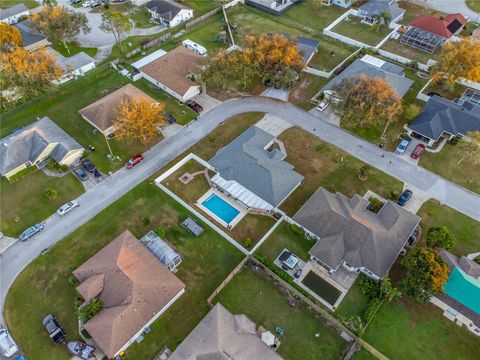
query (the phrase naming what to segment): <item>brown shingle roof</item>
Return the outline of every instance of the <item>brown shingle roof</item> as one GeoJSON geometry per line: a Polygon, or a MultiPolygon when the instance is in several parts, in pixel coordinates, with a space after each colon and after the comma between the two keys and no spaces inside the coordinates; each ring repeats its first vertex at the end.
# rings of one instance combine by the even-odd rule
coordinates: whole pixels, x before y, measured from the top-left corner
{"type": "Polygon", "coordinates": [[[116,119],[118,112],[124,101],[128,101],[134,98],[144,98],[152,101],[153,102],[157,102],[157,101],[131,84],[127,84],[121,88],[100,99],[84,108],[79,111],[81,115],[88,119],[92,123],[101,130],[105,130],[111,127],[116,119]]]}
{"type": "Polygon", "coordinates": [[[85,328],[105,354],[111,358],[143,327],[178,294],[184,289],[185,285],[150,253],[128,230],[127,230],[79,267],[72,273],[82,283],[76,288],[85,300],[97,296],[103,303],[104,309],[85,324],[85,328]]]}
{"type": "Polygon", "coordinates": [[[167,87],[182,96],[188,91],[190,87],[198,85],[196,83],[186,77],[195,71],[202,57],[196,53],[182,46],[179,46],[169,52],[165,55],[147,64],[140,68],[141,71],[167,87]]]}

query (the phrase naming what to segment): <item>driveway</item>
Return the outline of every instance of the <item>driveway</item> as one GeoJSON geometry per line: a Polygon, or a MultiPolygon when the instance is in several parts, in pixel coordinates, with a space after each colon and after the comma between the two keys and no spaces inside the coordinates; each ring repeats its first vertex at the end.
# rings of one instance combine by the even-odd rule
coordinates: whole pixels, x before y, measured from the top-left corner
{"type": "Polygon", "coordinates": [[[131,172],[123,168],[107,178],[89,191],[81,195],[78,200],[82,205],[68,216],[52,218],[45,226],[45,230],[30,241],[16,243],[7,249],[0,259],[0,303],[3,316],[3,302],[10,286],[20,272],[46,248],[49,248],[84,224],[108,206],[163,167],[183,152],[206,136],[224,121],[235,115],[247,112],[267,112],[307,131],[325,141],[334,145],[386,173],[423,191],[429,196],[475,219],[480,221],[480,196],[420,167],[411,164],[381,149],[376,146],[300,109],[289,103],[264,97],[247,97],[228,100],[220,104],[172,136],[165,139],[144,153],[145,160],[131,172]]]}
{"type": "Polygon", "coordinates": [[[467,6],[465,0],[414,0],[413,2],[423,6],[426,6],[432,9],[447,13],[460,13],[468,18],[473,21],[480,15],[475,12],[467,6]]]}

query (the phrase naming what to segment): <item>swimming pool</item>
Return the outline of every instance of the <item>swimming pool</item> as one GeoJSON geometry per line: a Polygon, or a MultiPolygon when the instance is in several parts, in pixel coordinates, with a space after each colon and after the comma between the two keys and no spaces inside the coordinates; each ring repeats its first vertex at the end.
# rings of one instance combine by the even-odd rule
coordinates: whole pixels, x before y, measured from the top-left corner
{"type": "Polygon", "coordinates": [[[211,194],[208,198],[201,203],[202,205],[225,222],[225,223],[229,224],[239,215],[240,211],[236,209],[216,194],[211,194]]]}
{"type": "Polygon", "coordinates": [[[341,291],[323,279],[312,271],[310,271],[303,279],[301,282],[312,291],[328,303],[333,306],[341,295],[341,291]]]}

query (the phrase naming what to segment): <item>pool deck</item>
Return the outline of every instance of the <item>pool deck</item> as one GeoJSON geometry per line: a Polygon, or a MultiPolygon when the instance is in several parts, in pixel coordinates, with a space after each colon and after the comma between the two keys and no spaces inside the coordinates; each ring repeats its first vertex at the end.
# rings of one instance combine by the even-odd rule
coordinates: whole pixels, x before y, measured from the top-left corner
{"type": "Polygon", "coordinates": [[[240,222],[243,218],[248,213],[246,209],[239,205],[239,204],[216,189],[215,188],[211,188],[203,195],[196,201],[195,205],[212,218],[227,229],[231,229],[240,222]],[[230,223],[227,223],[216,214],[203,205],[202,203],[209,198],[212,194],[216,195],[234,208],[240,212],[230,223]]]}

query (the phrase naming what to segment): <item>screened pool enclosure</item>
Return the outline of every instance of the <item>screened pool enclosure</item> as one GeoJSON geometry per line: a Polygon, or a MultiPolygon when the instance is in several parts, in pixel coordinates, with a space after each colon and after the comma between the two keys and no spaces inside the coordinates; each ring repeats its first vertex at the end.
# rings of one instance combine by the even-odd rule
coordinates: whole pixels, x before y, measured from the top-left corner
{"type": "Polygon", "coordinates": [[[154,231],[150,231],[140,239],[140,242],[154,255],[171,271],[175,269],[182,261],[180,255],[167,243],[158,236],[154,231]]]}

